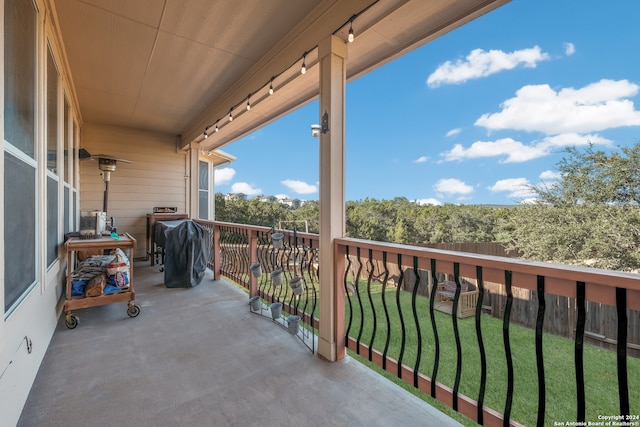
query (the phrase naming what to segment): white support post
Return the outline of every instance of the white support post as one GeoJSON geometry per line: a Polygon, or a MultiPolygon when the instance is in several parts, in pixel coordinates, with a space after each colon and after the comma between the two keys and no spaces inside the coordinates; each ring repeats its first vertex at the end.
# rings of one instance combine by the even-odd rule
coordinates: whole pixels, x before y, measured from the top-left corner
{"type": "Polygon", "coordinates": [[[329,361],[335,361],[344,357],[344,339],[338,334],[344,327],[343,307],[339,307],[340,295],[338,291],[339,285],[336,280],[336,264],[334,250],[334,238],[343,237],[345,232],[345,103],[346,81],[345,60],[347,56],[347,47],[344,41],[334,36],[330,36],[319,45],[320,71],[320,164],[320,222],[319,227],[320,243],[319,247],[320,289],[320,321],[318,345],[318,355],[329,361]]]}

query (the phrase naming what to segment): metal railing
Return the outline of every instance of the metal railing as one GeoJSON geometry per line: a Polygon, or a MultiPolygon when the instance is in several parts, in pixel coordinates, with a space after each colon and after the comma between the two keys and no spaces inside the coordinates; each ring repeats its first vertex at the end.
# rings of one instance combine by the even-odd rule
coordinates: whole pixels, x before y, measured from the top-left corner
{"type": "Polygon", "coordinates": [[[338,267],[344,272],[345,318],[345,339],[347,347],[387,371],[483,425],[520,425],[512,417],[515,407],[528,407],[535,414],[521,415],[526,409],[518,411],[527,425],[548,425],[554,422],[602,422],[608,416],[617,416],[635,423],[640,412],[640,384],[633,380],[630,389],[628,360],[633,363],[632,379],[640,376],[640,362],[627,356],[627,328],[629,316],[638,316],[640,308],[640,276],[634,274],[430,249],[344,238],[336,240],[337,259],[345,264],[338,267]],[[616,375],[612,380],[603,372],[588,371],[585,365],[584,324],[588,314],[585,308],[587,300],[617,307],[617,352],[609,352],[616,375]],[[554,316],[554,308],[546,303],[548,297],[555,295],[575,298],[578,313],[573,342],[543,333],[544,323],[554,316]],[[523,292],[534,293],[537,301],[535,331],[510,323],[510,312],[523,292]],[[483,314],[483,301],[487,296],[485,286],[487,282],[504,285],[507,295],[501,321],[483,314]],[[618,407],[590,409],[587,403],[600,398],[598,391],[605,380],[614,381],[618,407]],[[558,363],[551,352],[566,352],[565,341],[573,353],[573,360],[562,366],[548,366],[548,362],[558,363]],[[570,381],[575,394],[549,395],[547,390],[557,390],[553,381],[570,381]],[[486,401],[491,384],[500,388],[504,399],[501,405],[486,401]],[[575,414],[567,419],[557,416],[559,405],[575,406],[575,414]],[[473,311],[468,319],[461,313],[475,300],[473,311]],[[573,370],[573,379],[566,377],[573,370]],[[465,374],[471,379],[464,382],[465,374]]]}
{"type": "MultiPolygon", "coordinates": [[[[628,319],[640,315],[640,276],[635,274],[431,249],[346,238],[334,241],[336,277],[341,277],[335,310],[339,333],[344,333],[343,345],[388,372],[482,425],[546,425],[555,421],[602,421],[611,415],[638,423],[633,417],[640,413],[640,360],[628,357],[628,319]],[[589,302],[616,307],[617,336],[615,353],[585,345],[585,321],[595,315],[587,309],[589,302]],[[571,341],[544,333],[545,323],[555,321],[557,295],[575,300],[575,332],[571,341]],[[490,291],[500,285],[505,296],[500,320],[484,314],[490,291]],[[524,305],[534,318],[535,328],[525,328],[510,321],[511,311],[524,305]],[[600,390],[602,379],[613,383],[615,404],[605,406],[600,390]],[[592,351],[607,352],[609,366],[593,368],[590,360],[592,351]],[[565,420],[566,412],[558,411],[559,406],[571,407],[571,416],[565,420]]],[[[265,300],[283,302],[283,311],[301,316],[312,329],[318,329],[320,321],[316,315],[319,298],[318,255],[319,235],[277,229],[285,236],[283,249],[274,249],[270,236],[274,229],[225,223],[197,221],[213,230],[214,265],[219,273],[240,284],[265,300]],[[297,276],[305,281],[305,297],[294,297],[289,288],[273,286],[270,274],[281,269],[287,280],[297,276]],[[258,278],[251,277],[250,265],[260,262],[264,274],[258,278]]]]}
{"type": "MultiPolygon", "coordinates": [[[[276,230],[272,228],[242,225],[198,220],[197,222],[210,230],[213,236],[211,258],[209,266],[215,272],[246,288],[251,297],[258,296],[268,303],[282,303],[282,312],[300,317],[300,324],[313,332],[319,328],[319,321],[317,317],[319,289],[318,260],[319,236],[306,233],[300,233],[295,230],[276,230]],[[284,235],[281,247],[274,247],[271,235],[276,232],[284,235]],[[296,291],[288,284],[297,277],[302,285],[302,291],[296,291]],[[251,266],[255,264],[260,264],[261,274],[257,277],[251,274],[251,266]],[[281,277],[277,282],[274,277],[277,272],[281,277]]],[[[311,349],[315,352],[315,343],[310,340],[311,349]]]]}

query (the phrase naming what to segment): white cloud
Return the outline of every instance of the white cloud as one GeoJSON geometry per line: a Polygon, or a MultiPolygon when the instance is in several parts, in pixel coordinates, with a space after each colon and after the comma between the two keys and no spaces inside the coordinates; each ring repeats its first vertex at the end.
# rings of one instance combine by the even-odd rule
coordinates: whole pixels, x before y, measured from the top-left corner
{"type": "Polygon", "coordinates": [[[447,131],[446,137],[451,137],[459,134],[463,131],[462,130],[461,128],[457,128],[453,129],[448,132],[447,131]]]}
{"type": "Polygon", "coordinates": [[[532,196],[536,194],[529,188],[530,182],[525,178],[509,178],[507,179],[499,180],[492,186],[487,188],[493,192],[509,192],[508,198],[527,198],[532,196]]]}
{"type": "Polygon", "coordinates": [[[415,162],[413,163],[424,163],[428,161],[429,157],[427,156],[422,156],[413,161],[415,162]]]}
{"type": "Polygon", "coordinates": [[[540,179],[545,180],[555,180],[560,178],[561,176],[560,172],[556,172],[549,170],[545,171],[543,171],[539,176],[540,179]]]}
{"type": "Polygon", "coordinates": [[[575,52],[575,46],[573,43],[565,42],[563,45],[565,50],[565,54],[566,56],[570,56],[574,54],[575,52]]]}
{"type": "Polygon", "coordinates": [[[460,161],[464,159],[468,159],[492,157],[507,157],[500,160],[500,163],[521,163],[545,156],[550,154],[555,150],[568,146],[585,146],[589,144],[610,145],[611,141],[596,134],[588,135],[580,135],[573,133],[547,137],[530,145],[524,143],[510,138],[505,138],[492,141],[476,141],[468,148],[456,143],[450,151],[441,153],[445,161],[460,161]]]}
{"type": "Polygon", "coordinates": [[[514,51],[509,53],[498,50],[492,50],[486,51],[482,49],[474,49],[467,55],[465,59],[459,59],[455,62],[447,61],[439,66],[427,79],[427,83],[429,87],[438,87],[443,84],[456,84],[463,83],[471,79],[475,79],[488,76],[504,70],[509,70],[521,65],[530,68],[535,68],[538,62],[550,59],[549,55],[541,51],[540,47],[536,46],[531,48],[514,51]]]}
{"type": "Polygon", "coordinates": [[[223,168],[219,169],[214,169],[214,176],[216,185],[221,185],[228,184],[232,180],[236,173],[236,171],[232,168],[223,168]]]}
{"type": "Polygon", "coordinates": [[[240,183],[234,183],[231,188],[231,192],[234,193],[242,193],[248,195],[257,195],[262,194],[262,190],[258,188],[255,188],[250,184],[242,182],[238,182],[240,183]]]}
{"type": "Polygon", "coordinates": [[[318,191],[318,187],[316,185],[308,184],[302,181],[296,180],[284,180],[280,182],[293,191],[298,194],[309,194],[314,193],[318,191]]]}
{"type": "Polygon", "coordinates": [[[520,204],[523,205],[528,205],[537,203],[538,199],[534,197],[530,197],[532,198],[526,198],[520,201],[520,204]]]}
{"type": "Polygon", "coordinates": [[[448,179],[440,179],[434,186],[434,188],[437,192],[445,194],[452,195],[458,194],[465,195],[471,194],[473,191],[473,187],[466,184],[462,181],[454,178],[450,178],[448,179]]]}
{"type": "Polygon", "coordinates": [[[501,103],[502,112],[483,114],[474,124],[493,130],[520,130],[544,133],[548,135],[568,133],[584,133],[625,126],[640,126],[640,111],[634,110],[634,103],[628,99],[638,94],[640,86],[625,80],[616,81],[604,79],[579,89],[566,88],[556,91],[547,84],[524,86],[517,91],[515,97],[501,103]]]}
{"type": "Polygon", "coordinates": [[[427,198],[425,199],[416,199],[415,202],[416,204],[421,205],[428,205],[439,206],[443,204],[438,200],[434,198],[427,198]]]}

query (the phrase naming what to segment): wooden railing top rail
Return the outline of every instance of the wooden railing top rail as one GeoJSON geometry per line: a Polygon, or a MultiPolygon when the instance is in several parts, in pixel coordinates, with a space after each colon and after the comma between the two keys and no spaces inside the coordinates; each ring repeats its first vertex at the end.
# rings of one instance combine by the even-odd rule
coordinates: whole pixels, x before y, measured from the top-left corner
{"type": "MultiPolygon", "coordinates": [[[[201,220],[196,220],[196,222],[209,225],[216,226],[234,228],[238,228],[242,229],[259,231],[265,233],[266,233],[272,230],[276,232],[280,232],[286,235],[291,235],[295,232],[292,230],[286,230],[275,228],[263,226],[250,225],[217,221],[201,220]]],[[[312,240],[317,241],[319,240],[319,234],[308,233],[296,231],[296,235],[300,238],[312,240]]]]}
{"type": "MultiPolygon", "coordinates": [[[[544,276],[547,284],[547,292],[563,296],[576,297],[576,282],[585,282],[587,289],[587,300],[615,306],[615,288],[627,288],[627,301],[629,309],[640,310],[640,274],[567,265],[458,252],[351,238],[337,238],[334,243],[339,247],[349,246],[372,251],[373,259],[382,260],[382,252],[403,255],[403,264],[412,265],[412,258],[417,256],[419,269],[431,270],[430,260],[435,258],[438,272],[453,274],[453,264],[458,262],[461,276],[468,277],[476,277],[476,267],[483,267],[483,280],[498,283],[504,283],[504,271],[512,271],[514,286],[533,290],[537,289],[537,276],[544,276]]],[[[389,258],[387,262],[397,262],[389,258]]]]}

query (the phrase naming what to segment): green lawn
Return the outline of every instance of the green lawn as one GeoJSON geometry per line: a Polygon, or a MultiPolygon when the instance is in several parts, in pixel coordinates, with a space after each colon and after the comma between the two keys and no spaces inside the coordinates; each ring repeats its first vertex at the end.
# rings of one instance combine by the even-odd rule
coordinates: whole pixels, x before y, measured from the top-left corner
{"type": "MultiPolygon", "coordinates": [[[[545,424],[551,424],[555,421],[570,421],[576,419],[576,397],[574,355],[574,341],[545,333],[543,340],[546,392],[546,413],[545,424]]],[[[535,331],[511,324],[509,334],[514,367],[514,393],[511,418],[525,425],[535,425],[537,418],[537,375],[535,349],[535,331]]],[[[611,415],[619,413],[616,358],[616,352],[585,345],[584,352],[584,363],[586,398],[586,420],[597,421],[599,415],[611,415]]],[[[504,351],[502,321],[487,315],[482,315],[482,331],[487,361],[487,378],[484,404],[500,412],[504,412],[507,384],[506,356],[504,351]]],[[[462,373],[459,392],[477,400],[480,382],[480,356],[475,327],[475,318],[458,319],[462,351],[462,373]]],[[[456,360],[456,348],[451,316],[436,311],[436,322],[440,343],[440,357],[437,381],[453,388],[455,378],[456,360]]],[[[422,339],[422,354],[419,371],[430,377],[433,369],[435,347],[429,312],[429,298],[416,296],[416,304],[422,339]]],[[[410,292],[400,292],[400,303],[407,331],[403,364],[413,367],[416,363],[417,337],[410,292]]],[[[401,343],[400,322],[396,301],[396,288],[387,286],[385,295],[391,323],[391,335],[388,356],[398,359],[401,343]]],[[[370,291],[377,319],[377,331],[373,347],[382,352],[387,334],[387,327],[382,300],[382,285],[372,282],[370,291]]],[[[630,390],[631,414],[640,414],[640,388],[637,381],[640,376],[640,360],[628,357],[628,376],[630,390]]],[[[372,306],[369,300],[366,282],[361,282],[359,287],[365,320],[360,341],[368,345],[372,337],[373,323],[372,306]]],[[[356,338],[360,331],[360,308],[356,297],[352,295],[353,317],[350,336],[356,338]]],[[[350,309],[347,304],[347,321],[350,309]]],[[[475,424],[469,420],[465,421],[471,425],[475,424]]]]}
{"type": "MultiPolygon", "coordinates": [[[[546,392],[546,410],[545,425],[553,425],[554,421],[575,421],[577,412],[573,340],[545,334],[543,340],[546,392]]],[[[536,424],[538,393],[534,330],[511,324],[509,333],[514,367],[514,393],[511,418],[527,426],[536,424]]],[[[584,363],[586,398],[586,421],[598,421],[598,415],[616,415],[619,411],[616,356],[615,352],[592,346],[584,345],[584,363]]],[[[506,359],[503,342],[503,321],[484,314],[482,320],[482,331],[487,361],[487,379],[484,405],[502,413],[505,407],[507,384],[506,359]]],[[[475,318],[458,319],[462,351],[462,372],[459,393],[477,400],[480,383],[480,356],[475,327],[475,318]]],[[[456,365],[456,348],[451,316],[437,311],[435,315],[440,344],[440,357],[437,381],[453,388],[456,365]]],[[[422,340],[422,354],[419,370],[431,378],[433,368],[435,343],[429,313],[429,298],[417,296],[416,301],[422,340]]],[[[408,292],[400,292],[400,300],[406,331],[406,339],[403,364],[413,367],[416,363],[417,336],[412,307],[412,295],[408,292]]],[[[391,373],[385,372],[350,350],[350,355],[356,358],[465,425],[474,426],[474,422],[401,380],[391,373]]],[[[391,322],[391,334],[388,355],[398,360],[401,346],[400,321],[396,301],[396,288],[389,286],[384,293],[391,322]]],[[[382,300],[382,284],[372,283],[370,291],[376,315],[377,330],[373,346],[382,353],[387,335],[387,327],[382,300]]],[[[640,388],[637,381],[640,376],[640,359],[628,357],[629,398],[631,405],[631,414],[640,414],[640,388]]],[[[368,345],[371,340],[373,327],[372,305],[367,294],[367,284],[363,280],[358,287],[365,316],[360,341],[368,345]]],[[[350,336],[356,339],[360,331],[360,312],[358,300],[352,295],[353,316],[350,336]]],[[[347,302],[346,313],[348,323],[350,309],[347,302]]],[[[304,293],[299,308],[304,308],[304,293]]],[[[317,303],[314,315],[318,315],[319,307],[317,303]]]]}

